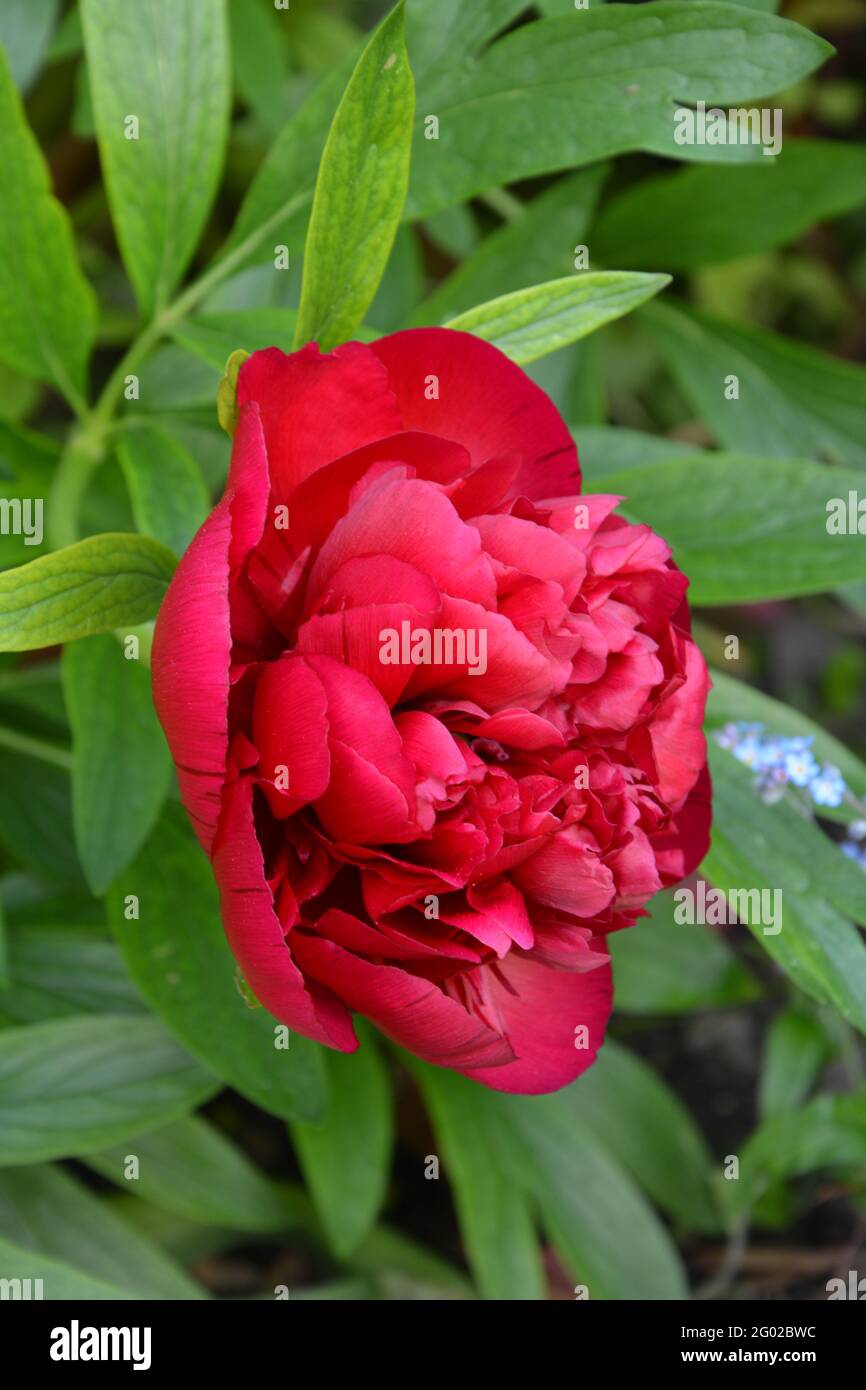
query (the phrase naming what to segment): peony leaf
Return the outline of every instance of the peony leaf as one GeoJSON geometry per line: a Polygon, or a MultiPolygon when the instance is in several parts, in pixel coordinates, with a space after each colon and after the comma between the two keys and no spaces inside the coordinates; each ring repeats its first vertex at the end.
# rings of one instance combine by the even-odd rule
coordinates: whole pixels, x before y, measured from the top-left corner
{"type": "Polygon", "coordinates": [[[65,919],[62,926],[19,924],[7,928],[9,964],[13,985],[0,990],[0,1022],[21,1024],[42,1022],[61,1017],[86,1013],[142,1013],[143,1004],[125,969],[116,946],[107,936],[103,926],[70,925],[65,919]]]}
{"type": "Polygon", "coordinates": [[[101,1015],[71,1018],[0,1030],[0,1168],[81,1154],[167,1123],[192,1109],[216,1091],[218,1082],[183,1051],[157,1019],[127,1015],[101,1015]]]}
{"type": "Polygon", "coordinates": [[[579,425],[572,430],[579,453],[584,482],[584,490],[602,490],[607,476],[621,471],[654,466],[659,463],[673,458],[693,456],[696,451],[694,445],[664,436],[649,434],[639,430],[601,425],[595,426],[579,425]]]}
{"type": "Polygon", "coordinates": [[[768,807],[752,787],[753,773],[710,740],[709,759],[713,780],[714,817],[711,847],[701,870],[714,886],[726,892],[739,889],[781,891],[781,929],[766,931],[761,923],[747,923],[758,941],[798,987],[819,1003],[832,1003],[853,1026],[866,1033],[866,944],[851,919],[866,920],[866,877],[814,823],[785,801],[768,807]]]}
{"type": "Polygon", "coordinates": [[[265,306],[261,308],[235,310],[203,314],[184,321],[173,332],[174,340],[221,373],[231,353],[240,348],[252,352],[275,345],[285,352],[290,352],[297,316],[292,309],[265,306]]]}
{"type": "Polygon", "coordinates": [[[131,6],[124,0],[82,0],[85,45],[101,160],[120,249],[143,314],[152,315],[167,303],[194,251],[215,194],[223,162],[231,94],[225,8],[221,0],[152,0],[131,6]]]}
{"type": "Polygon", "coordinates": [[[29,1279],[31,1288],[38,1287],[35,1281],[41,1281],[43,1288],[49,1288],[53,1299],[100,1301],[129,1300],[141,1297],[121,1287],[93,1277],[67,1263],[0,1237],[0,1268],[16,1271],[15,1278],[21,1280],[24,1288],[29,1279]]]}
{"type": "MultiPolygon", "coordinates": [[[[608,1038],[595,1064],[577,1084],[571,1086],[563,1093],[579,1123],[601,1142],[663,1210],[686,1229],[713,1233],[720,1229],[720,1217],[712,1199],[709,1178],[712,1162],[709,1150],[685,1107],[648,1064],[630,1051],[608,1038]]],[[[636,934],[653,928],[642,920],[633,930],[636,934]]]]}
{"type": "Polygon", "coordinates": [[[727,1007],[754,999],[761,994],[758,986],[717,933],[706,927],[685,928],[673,920],[673,899],[669,893],[658,893],[648,904],[649,918],[639,920],[635,928],[611,934],[606,940],[614,965],[616,1009],[625,1013],[674,1015],[701,1009],[727,1007]]]}
{"type": "Polygon", "coordinates": [[[51,193],[49,172],[38,145],[25,120],[19,96],[11,82],[5,57],[0,49],[0,162],[4,171],[0,189],[0,357],[24,374],[55,383],[69,401],[80,407],[83,403],[86,365],[94,335],[96,315],[94,297],[78,265],[72,233],[67,214],[51,193]]]}
{"type": "Polygon", "coordinates": [[[803,1007],[792,1005],[775,1016],[766,1035],[758,1099],[759,1112],[764,1119],[800,1108],[824,1066],[829,1061],[834,1049],[827,1033],[817,1018],[803,1007]]]}
{"type": "Polygon", "coordinates": [[[66,646],[62,658],[63,685],[73,738],[72,792],[75,833],[80,861],[92,891],[99,897],[136,854],[151,829],[168,790],[172,761],[153,708],[149,670],[137,660],[128,660],[120,643],[112,635],[102,635],[66,646]]]}
{"type": "Polygon", "coordinates": [[[155,538],[180,557],[210,510],[210,497],[198,463],[177,439],[161,428],[140,421],[120,440],[118,454],[123,469],[138,531],[155,538]]]}
{"type": "Polygon", "coordinates": [[[18,88],[25,92],[31,85],[38,72],[56,24],[58,12],[60,8],[59,0],[5,0],[0,16],[0,46],[5,50],[12,76],[18,88]]]}
{"type": "MultiPolygon", "coordinates": [[[[220,1131],[198,1116],[189,1116],[137,1137],[133,1146],[141,1168],[135,1186],[136,1195],[185,1219],[228,1229],[267,1233],[295,1229],[308,1221],[308,1206],[294,1189],[281,1187],[261,1174],[241,1150],[231,1143],[220,1131]]],[[[122,1188],[126,1187],[125,1162],[130,1146],[124,1142],[85,1156],[85,1164],[122,1188]]]]}
{"type": "Polygon", "coordinates": [[[514,221],[504,223],[481,243],[412,315],[409,321],[412,326],[435,324],[452,314],[470,310],[477,304],[508,292],[562,276],[573,270],[577,243],[581,242],[593,213],[607,167],[597,165],[557,182],[526,204],[523,213],[514,221]]]}
{"type": "MultiPolygon", "coordinates": [[[[421,16],[411,11],[410,50],[418,91],[413,164],[405,215],[410,220],[449,209],[469,195],[531,175],[574,167],[626,150],[646,149],[682,159],[684,148],[674,143],[673,101],[735,103],[781,91],[833,52],[825,42],[797,24],[706,0],[662,0],[639,6],[599,6],[524,25],[485,48],[486,43],[524,7],[509,1],[443,5],[428,1],[421,16]],[[426,138],[430,115],[439,119],[438,138],[426,138]],[[624,100],[611,102],[611,84],[621,85],[624,100]],[[714,74],[708,91],[707,70],[714,74]]],[[[273,242],[287,244],[293,257],[300,254],[320,152],[352,64],[349,60],[331,71],[283,128],[253,182],[223,253],[239,265],[271,257],[273,242]]],[[[743,161],[764,157],[743,146],[686,147],[690,158],[743,161]]]]}
{"type": "Polygon", "coordinates": [[[361,323],[379,285],[401,217],[408,181],[414,99],[414,85],[404,39],[404,9],[402,1],[373,34],[358,62],[335,115],[321,160],[305,249],[302,289],[294,342],[296,347],[313,340],[326,352],[352,336],[361,323]]]}
{"type": "Polygon", "coordinates": [[[449,320],[445,326],[472,333],[493,343],[516,363],[525,364],[576,341],[630,312],[669,284],[670,276],[623,272],[591,272],[548,282],[510,293],[469,310],[449,320]]]}
{"type": "Polygon", "coordinates": [[[499,1148],[511,1180],[529,1195],[540,1211],[545,1228],[574,1278],[587,1288],[589,1300],[627,1299],[674,1300],[685,1297],[686,1283],[678,1252],[662,1223],[615,1156],[586,1125],[571,1101],[571,1087],[554,1095],[527,1097],[475,1092],[478,1108],[488,1110],[499,1133],[499,1148]]]}
{"type": "Polygon", "coordinates": [[[147,537],[118,533],[108,533],[91,537],[0,575],[0,651],[21,651],[54,645],[120,627],[141,623],[155,617],[177,561],[165,546],[147,537]]]}
{"type": "MultiPolygon", "coordinates": [[[[46,1258],[63,1262],[84,1277],[99,1280],[142,1299],[183,1300],[203,1298],[202,1290],[157,1245],[115,1215],[111,1208],[58,1166],[46,1165],[0,1169],[0,1237],[31,1252],[30,1259],[46,1258]]],[[[46,1298],[61,1297],[51,1277],[44,1281],[46,1298]]],[[[139,1140],[133,1140],[131,1150],[136,1153],[139,1140]]],[[[130,1143],[123,1146],[129,1154],[130,1143]]]]}
{"type": "Polygon", "coordinates": [[[773,457],[809,457],[840,465],[866,469],[866,367],[835,358],[777,334],[715,319],[704,314],[664,305],[653,305],[641,315],[682,388],[724,448],[773,457]],[[737,398],[727,398],[734,388],[729,379],[736,378],[737,398]]]}
{"type": "Polygon", "coordinates": [[[690,578],[689,601],[707,605],[750,602],[830,591],[840,583],[866,576],[866,554],[859,534],[828,534],[828,502],[839,497],[847,501],[849,490],[857,487],[863,475],[841,468],[830,469],[805,460],[743,457],[711,452],[587,479],[587,491],[621,494],[623,512],[655,529],[672,547],[676,561],[690,578]]]}
{"type": "Polygon", "coordinates": [[[734,1213],[747,1211],[771,1185],[788,1178],[822,1169],[849,1169],[858,1178],[866,1165],[866,1088],[861,1087],[845,1095],[821,1094],[800,1108],[783,1112],[764,1119],[742,1148],[739,1181],[723,1183],[724,1195],[734,1213]]]}
{"type": "Polygon", "coordinates": [[[684,146],[675,143],[674,104],[705,100],[708,106],[740,107],[747,98],[768,97],[797,81],[832,53],[830,46],[804,28],[788,21],[709,0],[651,0],[650,4],[597,6],[519,26],[490,46],[474,61],[471,56],[438,69],[431,83],[419,85],[419,113],[407,210],[412,217],[425,216],[493,186],[584,164],[624,151],[641,149],[679,159],[740,162],[763,158],[754,145],[684,146]],[[438,138],[424,138],[427,114],[438,116],[438,138]]]}
{"type": "Polygon", "coordinates": [[[373,1228],[387,1192],[393,1141],[390,1078],[369,1029],[364,1031],[360,1049],[351,1056],[330,1051],[324,1056],[330,1091],[329,1105],[319,1123],[293,1123],[289,1129],[313,1200],[334,1252],[341,1259],[351,1254],[373,1228]]]}
{"type": "MultiPolygon", "coordinates": [[[[65,768],[35,761],[33,757],[4,749],[0,753],[0,845],[17,861],[32,868],[49,880],[60,880],[84,889],[84,884],[75,850],[69,776],[65,768]]],[[[59,749],[61,756],[69,753],[59,749]]]]}
{"type": "Polygon", "coordinates": [[[451,1071],[427,1066],[407,1056],[405,1060],[420,1084],[441,1152],[444,1174],[451,1184],[468,1258],[483,1298],[494,1300],[539,1300],[545,1295],[538,1243],[529,1203],[520,1188],[509,1182],[501,1160],[497,1132],[487,1110],[494,1104],[492,1094],[451,1071]]]}
{"type": "Polygon", "coordinates": [[[789,140],[775,159],[740,167],[690,167],[641,181],[610,201],[592,229],[590,239],[593,256],[602,264],[635,266],[642,269],[689,270],[764,251],[791,242],[815,224],[862,205],[866,199],[866,145],[837,141],[789,140]]]}
{"type": "Polygon", "coordinates": [[[263,1008],[250,1008],[237,985],[236,967],[222,929],[217,892],[209,864],[197,846],[181,809],[172,807],[167,809],[133,865],[116,881],[109,896],[109,918],[129,970],[145,999],[196,1057],[229,1084],[271,1112],[287,1119],[310,1119],[322,1114],[325,1097],[321,1048],[300,1035],[292,1034],[287,1049],[277,1047],[279,1026],[263,1008]],[[137,899],[139,918],[126,916],[126,899],[137,899]]]}

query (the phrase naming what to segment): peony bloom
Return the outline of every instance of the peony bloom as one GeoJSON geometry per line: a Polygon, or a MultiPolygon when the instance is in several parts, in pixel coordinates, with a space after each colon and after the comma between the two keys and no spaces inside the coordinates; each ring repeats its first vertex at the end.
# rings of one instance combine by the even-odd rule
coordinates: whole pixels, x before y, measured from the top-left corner
{"type": "Polygon", "coordinates": [[[549,398],[495,348],[465,333],[419,328],[321,355],[314,343],[288,357],[275,348],[257,352],[239,369],[237,425],[227,490],[179,564],[157,623],[153,652],[154,700],[174,757],[184,802],[218,881],[227,939],[246,979],[261,1003],[291,1028],[338,1050],[354,1050],[353,1010],[367,1016],[388,1036],[422,1058],[506,1091],[535,1093],[561,1088],[590,1065],[603,1038],[613,994],[605,934],[634,923],[652,894],[694,870],[708,845],[709,791],[702,723],[709,678],[690,633],[683,577],[659,536],[616,515],[617,497],[581,496],[574,443],[549,398]]]}

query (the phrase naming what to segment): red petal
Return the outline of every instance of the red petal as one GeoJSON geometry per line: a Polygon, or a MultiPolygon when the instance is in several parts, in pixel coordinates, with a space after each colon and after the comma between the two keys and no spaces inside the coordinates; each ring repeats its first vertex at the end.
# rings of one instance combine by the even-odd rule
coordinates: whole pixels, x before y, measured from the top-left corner
{"type": "Polygon", "coordinates": [[[159,613],[154,634],[152,654],[152,676],[155,707],[176,764],[181,796],[202,847],[210,854],[219,815],[221,792],[226,773],[229,667],[231,646],[228,591],[231,528],[230,499],[227,494],[200,528],[178,565],[159,613]]]}
{"type": "Polygon", "coordinates": [[[510,1061],[513,1055],[508,1043],[426,979],[420,979],[396,966],[371,964],[330,941],[299,934],[294,950],[305,971],[323,982],[352,1008],[366,1015],[391,1039],[430,1063],[459,1068],[485,1066],[495,1070],[498,1063],[510,1061]]]}
{"type": "Polygon", "coordinates": [[[491,972],[490,992],[502,1020],[504,1030],[516,1053],[516,1060],[507,1066],[491,1068],[460,1068],[470,1077],[500,1091],[524,1094],[540,1094],[559,1089],[572,1081],[591,1065],[603,1040],[606,1024],[611,1012],[613,988],[609,962],[583,973],[554,970],[513,952],[491,972]],[[583,1040],[577,1028],[587,1027],[587,1048],[575,1045],[583,1040]]]}
{"type": "Polygon", "coordinates": [[[275,493],[283,501],[304,478],[346,453],[402,430],[401,418],[385,372],[370,348],[351,342],[324,356],[314,342],[288,356],[275,347],[256,352],[243,364],[239,372],[237,397],[239,408],[252,399],[259,403],[275,493]]]}
{"type": "Polygon", "coordinates": [[[265,879],[262,852],[255,833],[252,809],[252,785],[243,778],[226,787],[223,813],[213,850],[213,867],[220,891],[223,924],[232,951],[254,995],[279,1020],[307,1037],[342,1051],[353,1052],[358,1045],[349,1015],[343,1004],[327,990],[315,985],[309,988],[294,961],[284,931],[274,911],[272,893],[265,879]]]}
{"type": "Polygon", "coordinates": [[[417,429],[440,435],[466,446],[476,467],[501,454],[519,454],[523,465],[508,495],[540,499],[566,496],[579,491],[580,474],[575,446],[565,425],[550,399],[526,374],[495,347],[469,334],[441,328],[418,328],[385,336],[371,345],[371,349],[386,366],[390,385],[396,396],[405,429],[417,429]],[[436,378],[437,399],[429,399],[432,378],[436,378]]]}

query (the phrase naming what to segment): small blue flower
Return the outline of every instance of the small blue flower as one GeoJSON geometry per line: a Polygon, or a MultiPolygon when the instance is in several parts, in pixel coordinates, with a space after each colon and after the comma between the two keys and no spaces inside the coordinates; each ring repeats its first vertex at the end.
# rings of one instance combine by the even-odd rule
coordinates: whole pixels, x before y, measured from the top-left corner
{"type": "Polygon", "coordinates": [[[788,751],[785,755],[784,765],[789,779],[795,786],[805,787],[811,784],[820,772],[819,764],[809,749],[809,747],[788,751]]]}
{"type": "Polygon", "coordinates": [[[848,828],[848,832],[853,840],[858,841],[866,839],[866,820],[860,819],[852,822],[848,828]]]}
{"type": "Polygon", "coordinates": [[[840,806],[844,798],[846,787],[843,777],[838,768],[831,764],[824,764],[808,786],[812,798],[816,805],[834,808],[840,806]]]}
{"type": "Polygon", "coordinates": [[[769,765],[767,755],[767,746],[755,734],[746,734],[735,746],[732,750],[736,758],[745,765],[757,771],[765,768],[769,765]]]}

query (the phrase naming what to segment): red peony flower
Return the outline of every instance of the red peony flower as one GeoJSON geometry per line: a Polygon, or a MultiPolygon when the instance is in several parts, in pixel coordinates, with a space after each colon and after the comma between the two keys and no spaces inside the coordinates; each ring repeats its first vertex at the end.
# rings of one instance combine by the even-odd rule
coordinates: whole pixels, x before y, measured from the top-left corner
{"type": "Polygon", "coordinates": [[[505,1091],[535,1093],[561,1088],[590,1065],[602,1041],[613,992],[605,934],[634,923],[652,894],[693,870],[708,845],[709,787],[701,726],[708,684],[705,664],[690,636],[684,578],[660,537],[615,515],[616,497],[579,494],[579,468],[573,441],[548,397],[498,350],[466,333],[420,328],[321,355],[314,344],[288,357],[275,348],[257,352],[239,370],[237,426],[227,490],[181,561],[158,619],[153,650],[154,699],[177,766],[182,797],[219,883],[226,936],[258,1000],[288,1026],[335,1049],[354,1050],[353,1010],[415,1054],[505,1091]]]}

